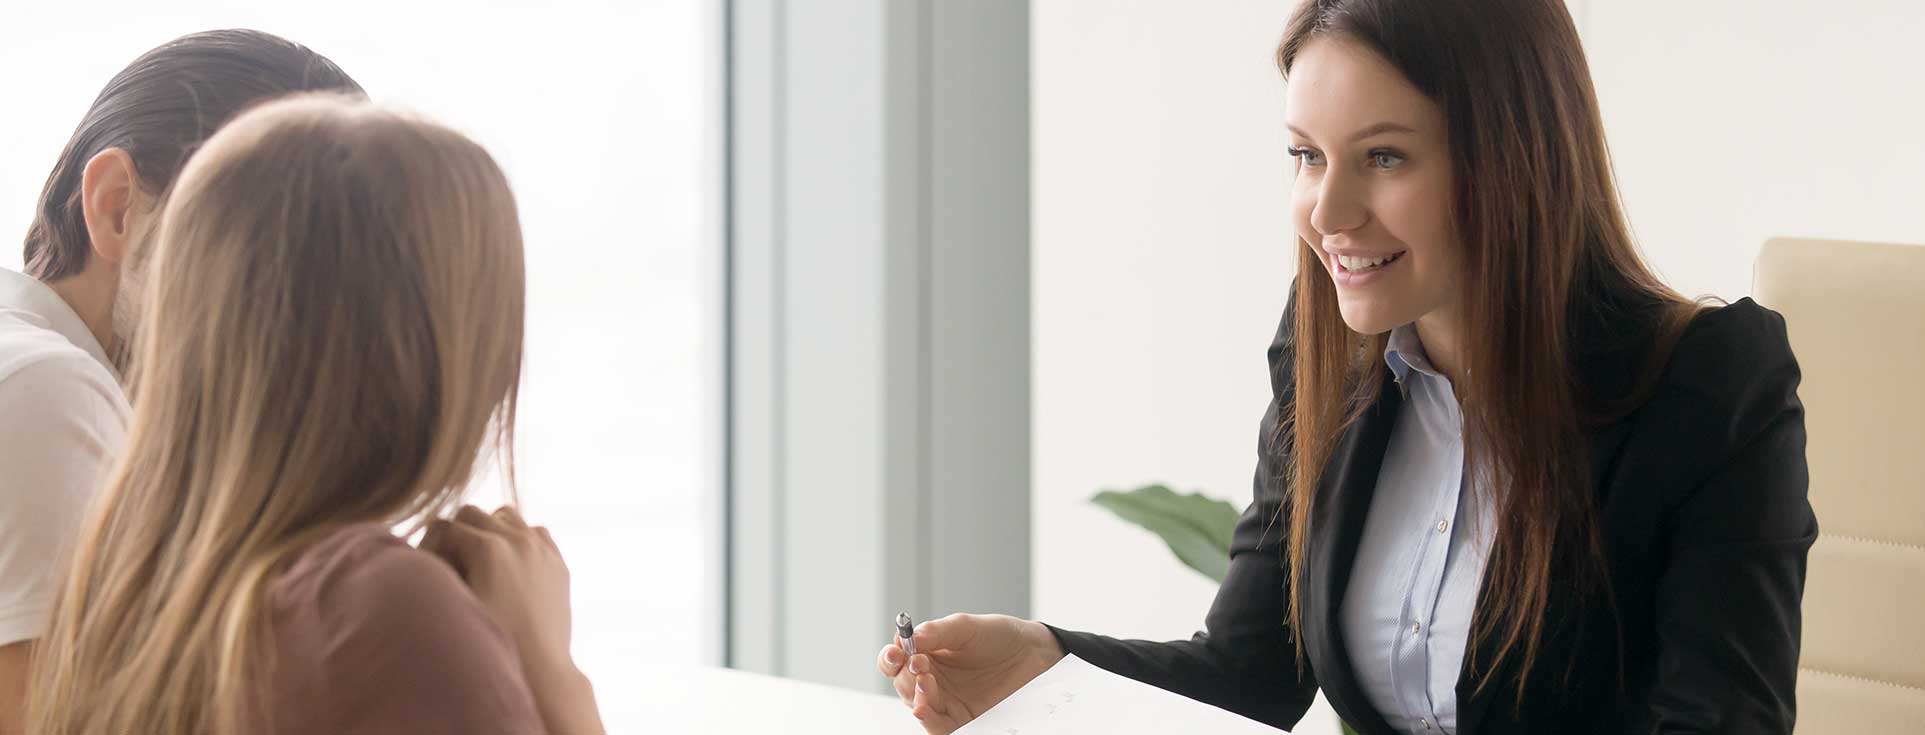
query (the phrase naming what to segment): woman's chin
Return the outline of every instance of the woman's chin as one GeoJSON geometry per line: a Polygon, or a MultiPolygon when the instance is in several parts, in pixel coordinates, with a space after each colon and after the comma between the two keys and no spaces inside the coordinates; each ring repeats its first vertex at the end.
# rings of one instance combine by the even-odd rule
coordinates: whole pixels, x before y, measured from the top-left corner
{"type": "Polygon", "coordinates": [[[1341,315],[1348,328],[1355,332],[1365,335],[1374,335],[1387,332],[1410,320],[1400,319],[1391,310],[1366,300],[1355,301],[1339,298],[1339,305],[1341,315]]]}

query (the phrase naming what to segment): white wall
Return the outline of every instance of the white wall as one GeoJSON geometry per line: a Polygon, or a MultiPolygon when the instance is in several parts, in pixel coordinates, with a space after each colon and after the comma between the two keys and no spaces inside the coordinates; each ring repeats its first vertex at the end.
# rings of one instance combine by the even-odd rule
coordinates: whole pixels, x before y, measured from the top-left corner
{"type": "Polygon", "coordinates": [[[1290,8],[1273,0],[1174,3],[1155,0],[1037,0],[1032,9],[1033,427],[1033,615],[1052,624],[1128,637],[1184,639],[1200,626],[1215,586],[1176,562],[1161,541],[1086,502],[1096,490],[1159,482],[1228,498],[1240,507],[1249,501],[1258,424],[1269,394],[1263,359],[1293,274],[1281,118],[1284,87],[1270,60],[1290,8]]]}
{"type": "MultiPolygon", "coordinates": [[[[1160,481],[1247,503],[1257,422],[1268,392],[1262,362],[1291,274],[1281,83],[1269,57],[1289,11],[1288,4],[1249,0],[1185,3],[1101,0],[1037,0],[1033,13],[1034,615],[1058,625],[1150,639],[1182,638],[1199,626],[1214,589],[1175,560],[1159,541],[1085,502],[1095,489],[1160,481]]],[[[1653,263],[1683,292],[1736,298],[1748,294],[1752,257],[1765,237],[1785,234],[1925,243],[1925,86],[1921,79],[1925,8],[1903,0],[1699,2],[1575,1],[1634,228],[1653,263]]]]}
{"type": "Polygon", "coordinates": [[[1673,284],[1688,295],[1711,293],[1734,299],[1750,293],[1751,262],[1764,239],[1778,235],[1925,243],[1925,54],[1925,7],[1911,0],[1747,1],[1590,0],[1583,10],[1585,39],[1630,220],[1650,260],[1673,284]]]}

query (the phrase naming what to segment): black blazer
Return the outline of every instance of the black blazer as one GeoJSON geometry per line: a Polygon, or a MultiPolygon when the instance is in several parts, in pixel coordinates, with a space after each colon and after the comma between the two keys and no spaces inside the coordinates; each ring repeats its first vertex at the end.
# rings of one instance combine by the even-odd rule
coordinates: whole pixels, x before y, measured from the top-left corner
{"type": "MultiPolygon", "coordinates": [[[[1679,339],[1649,400],[1614,423],[1586,431],[1616,619],[1600,597],[1580,612],[1568,585],[1555,586],[1538,661],[1519,699],[1513,662],[1480,694],[1467,673],[1458,684],[1458,730],[1463,735],[1603,733],[1697,733],[1788,734],[1793,730],[1801,600],[1808,550],[1818,531],[1808,500],[1803,411],[1795,392],[1800,378],[1781,316],[1747,299],[1699,315],[1679,339]]],[[[1200,632],[1188,641],[1156,643],[1055,630],[1064,650],[1111,671],[1287,729],[1300,719],[1320,687],[1340,717],[1364,735],[1393,735],[1359,687],[1342,641],[1339,610],[1402,395],[1387,380],[1379,399],[1343,434],[1318,488],[1309,547],[1303,631],[1305,663],[1300,676],[1285,610],[1286,576],[1277,514],[1288,496],[1271,439],[1277,416],[1292,394],[1291,315],[1288,309],[1268,354],[1274,395],[1262,423],[1253,501],[1236,526],[1229,569],[1200,632]]],[[[1579,327],[1580,377],[1597,395],[1623,395],[1650,342],[1637,319],[1603,312],[1579,327]]],[[[1485,661],[1495,650],[1487,644],[1478,650],[1485,661]]]]}

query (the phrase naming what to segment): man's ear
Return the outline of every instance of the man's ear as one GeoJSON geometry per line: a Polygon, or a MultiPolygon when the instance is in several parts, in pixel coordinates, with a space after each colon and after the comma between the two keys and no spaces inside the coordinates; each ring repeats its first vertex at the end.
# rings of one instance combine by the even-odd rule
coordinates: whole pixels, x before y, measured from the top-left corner
{"type": "Polygon", "coordinates": [[[94,255],[117,266],[122,262],[133,239],[134,218],[142,198],[139,178],[131,155],[121,148],[108,148],[91,157],[83,172],[81,190],[84,220],[94,255]]]}

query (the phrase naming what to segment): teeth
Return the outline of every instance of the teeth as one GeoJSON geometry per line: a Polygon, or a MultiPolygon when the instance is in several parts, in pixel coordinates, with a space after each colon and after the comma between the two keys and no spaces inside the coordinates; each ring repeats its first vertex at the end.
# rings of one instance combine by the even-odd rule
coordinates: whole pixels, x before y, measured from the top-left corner
{"type": "Polygon", "coordinates": [[[1392,258],[1386,257],[1372,257],[1344,256],[1340,255],[1337,260],[1347,270],[1355,271],[1362,270],[1368,270],[1380,266],[1392,258]]]}

